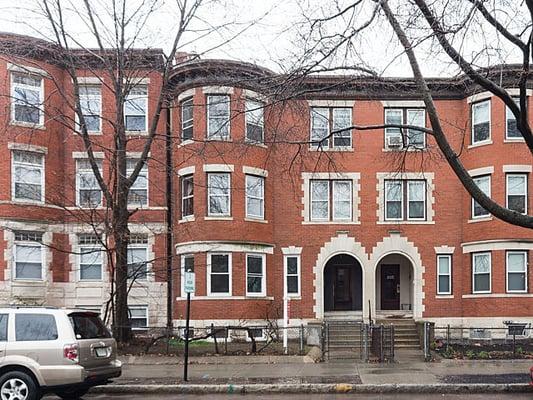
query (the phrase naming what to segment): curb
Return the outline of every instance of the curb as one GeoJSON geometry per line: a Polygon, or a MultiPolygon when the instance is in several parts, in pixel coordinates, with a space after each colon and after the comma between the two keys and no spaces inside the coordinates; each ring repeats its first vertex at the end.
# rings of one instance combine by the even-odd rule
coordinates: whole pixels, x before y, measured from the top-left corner
{"type": "Polygon", "coordinates": [[[234,384],[218,385],[188,384],[166,385],[111,385],[96,387],[91,390],[92,393],[109,394],[220,394],[271,393],[318,393],[323,394],[346,393],[377,393],[381,394],[392,393],[427,393],[442,394],[465,393],[518,393],[533,392],[533,388],[528,384],[416,384],[347,384],[339,383],[337,384],[234,384]]]}

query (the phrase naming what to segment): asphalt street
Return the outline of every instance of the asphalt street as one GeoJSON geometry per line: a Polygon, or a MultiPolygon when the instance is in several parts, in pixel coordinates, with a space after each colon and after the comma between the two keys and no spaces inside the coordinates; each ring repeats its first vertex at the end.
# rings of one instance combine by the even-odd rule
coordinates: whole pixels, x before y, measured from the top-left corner
{"type": "MultiPolygon", "coordinates": [[[[150,396],[142,394],[136,395],[90,395],[84,396],[84,400],[152,400],[174,400],[178,399],[183,400],[247,400],[251,399],[286,400],[346,400],[350,399],[365,400],[420,400],[429,399],[452,400],[494,400],[499,399],[528,400],[532,399],[532,393],[525,393],[521,394],[457,394],[453,395],[429,394],[399,394],[395,395],[363,394],[350,394],[342,395],[338,394],[322,395],[311,395],[307,394],[299,395],[290,394],[272,395],[171,395],[162,395],[150,396]]],[[[54,396],[47,396],[45,400],[55,400],[59,398],[54,396]]]]}

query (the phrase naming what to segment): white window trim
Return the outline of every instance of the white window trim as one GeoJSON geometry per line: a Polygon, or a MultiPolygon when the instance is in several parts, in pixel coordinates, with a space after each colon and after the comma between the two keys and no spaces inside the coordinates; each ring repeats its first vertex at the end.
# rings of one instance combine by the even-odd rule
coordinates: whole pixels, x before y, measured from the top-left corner
{"type": "MultiPolygon", "coordinates": [[[[408,134],[409,129],[398,128],[400,131],[399,136],[402,138],[402,145],[398,148],[389,147],[387,139],[389,137],[398,135],[390,134],[387,130],[392,128],[384,128],[384,151],[396,151],[400,150],[415,151],[427,150],[427,134],[422,131],[423,139],[423,143],[422,147],[416,147],[411,145],[408,134]]],[[[422,100],[422,105],[418,106],[414,105],[410,106],[403,105],[391,107],[387,106],[384,110],[384,121],[386,124],[388,112],[399,111],[402,125],[408,125],[409,113],[415,111],[422,111],[424,124],[421,128],[426,128],[426,122],[427,118],[425,106],[422,100]],[[404,115],[408,119],[404,120],[404,115]]]]}
{"type": "Polygon", "coordinates": [[[229,94],[217,94],[211,93],[206,95],[206,136],[205,134],[206,140],[213,141],[231,141],[231,98],[229,94]],[[210,108],[210,104],[209,97],[224,97],[227,99],[227,103],[228,118],[226,123],[228,130],[227,137],[222,137],[220,132],[211,136],[210,133],[210,117],[209,112],[210,108]]]}
{"type": "Polygon", "coordinates": [[[350,129],[350,146],[335,146],[334,137],[335,139],[335,134],[331,135],[334,115],[334,109],[348,109],[350,114],[350,121],[353,125],[353,105],[349,106],[332,105],[324,105],[320,106],[311,106],[309,110],[310,117],[309,122],[309,151],[349,151],[353,150],[353,129],[350,129]],[[313,109],[316,108],[327,109],[328,113],[327,122],[327,146],[324,143],[316,144],[311,143],[313,130],[313,109]]]}
{"type": "MultiPolygon", "coordinates": [[[[75,160],[76,166],[76,204],[78,207],[87,209],[100,208],[103,206],[103,192],[98,183],[97,184],[99,189],[101,193],[100,199],[100,203],[96,205],[93,207],[87,207],[81,204],[80,199],[80,188],[81,190],[80,181],[80,169],[78,168],[78,164],[77,160],[75,160]]],[[[92,168],[90,169],[91,170],[87,169],[81,170],[84,171],[89,171],[94,174],[92,168]]],[[[100,174],[102,174],[102,170],[100,170],[100,174]]],[[[97,162],[100,160],[96,160],[97,162]]]]}
{"type": "MultiPolygon", "coordinates": [[[[145,135],[148,133],[149,105],[149,88],[147,82],[143,82],[142,79],[139,83],[134,85],[129,89],[135,89],[139,87],[137,86],[141,86],[146,89],[146,93],[144,97],[145,103],[145,126],[144,131],[128,131],[126,127],[126,116],[131,114],[126,114],[126,110],[125,110],[127,98],[131,95],[129,92],[124,101],[123,109],[124,119],[124,123],[126,131],[124,132],[128,135],[145,135]]],[[[133,96],[142,97],[139,95],[135,95],[133,96]]],[[[131,81],[130,84],[134,84],[131,81]]]]}
{"type": "Polygon", "coordinates": [[[180,176],[181,202],[181,220],[185,220],[187,219],[194,218],[194,178],[194,174],[190,174],[186,175],[182,175],[180,176]],[[184,179],[188,179],[191,178],[192,180],[193,190],[193,194],[185,196],[184,193],[184,179]],[[184,212],[184,202],[189,199],[193,198],[193,205],[192,214],[189,214],[185,215],[184,212]]]}
{"type": "MultiPolygon", "coordinates": [[[[15,125],[19,125],[31,127],[44,127],[44,85],[44,76],[41,74],[15,71],[11,71],[10,74],[10,91],[11,95],[10,104],[11,109],[10,116],[10,123],[15,125]],[[39,90],[39,96],[40,106],[38,107],[39,111],[39,123],[34,123],[22,121],[17,121],[15,118],[15,105],[14,107],[15,95],[14,90],[15,88],[14,77],[16,74],[21,75],[31,75],[29,76],[37,77],[41,80],[41,84],[39,90]]],[[[27,86],[20,84],[15,84],[18,86],[27,86]]],[[[34,90],[37,88],[32,86],[34,90]]]]}
{"type": "Polygon", "coordinates": [[[524,173],[506,173],[506,208],[509,209],[509,191],[508,193],[509,185],[509,177],[517,176],[525,178],[524,179],[524,186],[525,206],[525,210],[523,214],[527,214],[528,212],[528,174],[524,173]]]}
{"type": "MultiPolygon", "coordinates": [[[[284,279],[284,294],[286,294],[288,298],[301,298],[301,254],[284,254],[284,265],[283,263],[284,271],[283,275],[284,279]],[[288,287],[287,283],[288,273],[288,258],[297,258],[297,272],[298,288],[298,292],[294,293],[288,293],[288,287]]],[[[295,276],[292,273],[291,276],[295,276]]]]}
{"type": "Polygon", "coordinates": [[[35,168],[38,167],[34,164],[30,164],[18,162],[15,162],[14,157],[14,152],[19,150],[13,150],[11,156],[11,194],[12,201],[17,203],[38,204],[45,204],[45,176],[46,172],[45,165],[45,154],[38,152],[32,152],[37,154],[41,157],[42,161],[41,166],[41,200],[21,199],[16,199],[15,184],[15,167],[17,164],[30,166],[35,168]]]}
{"type": "MultiPolygon", "coordinates": [[[[310,193],[309,196],[310,205],[309,210],[310,214],[309,215],[309,221],[316,222],[334,222],[330,220],[331,210],[330,188],[331,184],[330,185],[330,180],[315,179],[311,179],[309,186],[310,193]],[[313,217],[313,201],[314,203],[313,194],[313,182],[326,182],[328,185],[327,208],[327,215],[325,218],[321,218],[313,217]]],[[[324,200],[316,200],[321,202],[324,200]]]]}
{"type": "Polygon", "coordinates": [[[146,305],[135,305],[131,304],[133,305],[128,305],[128,318],[131,319],[130,314],[130,310],[133,309],[142,309],[145,311],[146,319],[146,327],[140,328],[132,328],[132,330],[142,331],[147,329],[148,327],[149,329],[149,307],[146,305]]]}
{"type": "Polygon", "coordinates": [[[528,252],[526,251],[508,250],[510,251],[506,251],[506,293],[528,293],[528,252]],[[509,290],[509,254],[524,254],[524,259],[525,289],[523,290],[509,290]]]}
{"type": "MultiPolygon", "coordinates": [[[[491,217],[491,213],[487,211],[487,213],[476,216],[474,212],[474,205],[476,201],[472,196],[471,199],[471,216],[472,220],[486,219],[491,217]]],[[[490,198],[491,196],[492,176],[493,175],[489,174],[487,175],[475,176],[471,177],[474,179],[481,178],[489,178],[488,193],[485,194],[490,198]]]]}
{"type": "Polygon", "coordinates": [[[262,176],[253,175],[249,174],[245,174],[245,212],[246,218],[260,220],[265,220],[265,193],[266,179],[262,176]],[[250,196],[247,190],[248,186],[247,181],[249,177],[260,179],[262,182],[262,186],[263,192],[261,197],[250,196]],[[261,215],[255,215],[250,213],[248,209],[248,199],[249,197],[253,199],[258,199],[262,201],[261,215]]]}
{"type": "Polygon", "coordinates": [[[329,187],[331,195],[331,221],[334,222],[338,221],[342,222],[351,221],[353,220],[353,182],[350,180],[333,180],[329,182],[329,187]],[[349,183],[350,187],[350,216],[347,218],[336,218],[335,215],[336,209],[335,204],[336,204],[334,192],[335,192],[335,185],[340,181],[349,183]]]}
{"type": "MultiPolygon", "coordinates": [[[[424,180],[406,180],[404,185],[404,190],[408,191],[407,192],[406,195],[407,201],[406,210],[407,216],[406,216],[408,221],[425,221],[426,219],[427,207],[427,182],[424,180]],[[410,217],[409,214],[409,206],[411,201],[409,193],[410,193],[409,188],[409,187],[412,182],[422,182],[423,184],[424,197],[423,204],[424,202],[423,213],[423,217],[419,218],[410,217]]],[[[418,200],[414,200],[414,202],[418,202],[418,200]]]]}
{"type": "Polygon", "coordinates": [[[208,213],[207,217],[232,217],[232,197],[231,182],[232,178],[231,173],[227,172],[208,172],[207,179],[207,213],[208,213]],[[209,191],[210,185],[210,175],[228,175],[228,196],[227,194],[228,202],[228,213],[212,213],[210,209],[210,199],[211,195],[209,191]]]}
{"type": "MultiPolygon", "coordinates": [[[[146,204],[141,204],[135,203],[129,204],[129,200],[127,205],[128,209],[132,209],[136,208],[141,209],[146,209],[150,207],[150,180],[149,173],[148,160],[146,160],[137,177],[137,179],[143,170],[147,171],[146,172],[146,204]]],[[[125,174],[129,177],[133,173],[134,169],[127,169],[125,174]]],[[[137,157],[129,156],[127,153],[127,158],[135,159],[137,157]]],[[[130,187],[131,192],[132,187],[130,187]]],[[[139,162],[139,160],[136,161],[139,162]]]]}
{"type": "Polygon", "coordinates": [[[263,253],[245,253],[245,273],[246,277],[245,282],[245,291],[247,297],[266,297],[266,275],[267,277],[266,270],[266,255],[263,253]],[[262,260],[262,271],[261,292],[257,293],[248,291],[248,256],[259,258],[262,260]]]}
{"type": "Polygon", "coordinates": [[[384,181],[384,205],[385,203],[384,217],[385,221],[403,221],[404,219],[404,185],[404,181],[400,179],[394,179],[388,180],[388,179],[384,181]],[[389,183],[390,182],[400,182],[401,186],[400,209],[401,213],[399,218],[389,218],[387,217],[388,213],[387,183],[389,183]]]}
{"type": "MultiPolygon", "coordinates": [[[[80,82],[79,86],[92,87],[98,87],[100,92],[99,96],[99,105],[98,116],[100,120],[99,127],[101,128],[97,131],[93,131],[87,130],[88,135],[101,135],[102,133],[102,125],[103,121],[102,116],[102,97],[101,84],[93,84],[85,83],[81,84],[80,82]]],[[[75,117],[76,129],[80,131],[79,124],[79,119],[78,114],[79,113],[75,112],[75,117]]],[[[94,95],[90,95],[87,97],[92,98],[96,98],[96,96],[94,95]]],[[[82,96],[80,94],[80,104],[81,102],[81,98],[82,96]]]]}
{"type": "MultiPolygon", "coordinates": [[[[151,269],[150,254],[150,244],[149,242],[147,243],[129,243],[127,247],[127,250],[132,249],[144,249],[146,253],[146,277],[144,278],[140,278],[136,277],[135,279],[135,283],[139,282],[142,284],[147,282],[150,281],[150,276],[152,268],[151,269]]],[[[127,280],[131,281],[131,279],[127,280]]]]}
{"type": "Polygon", "coordinates": [[[476,253],[472,254],[472,293],[475,294],[483,294],[492,293],[492,253],[490,252],[483,252],[481,253],[476,253]],[[475,273],[475,258],[481,255],[488,255],[489,263],[489,289],[490,290],[486,291],[475,290],[475,275],[479,275],[475,273]]]}
{"type": "Polygon", "coordinates": [[[13,257],[12,276],[14,281],[39,282],[45,281],[45,254],[44,248],[42,243],[31,241],[17,241],[16,239],[13,243],[13,257]],[[40,246],[41,270],[41,279],[17,278],[16,271],[16,266],[17,262],[16,255],[17,254],[16,247],[19,246],[30,246],[35,247],[40,246]]]}
{"type": "Polygon", "coordinates": [[[485,99],[471,104],[471,139],[470,146],[480,146],[480,145],[492,143],[492,130],[491,101],[490,99],[485,99]],[[484,103],[488,103],[488,115],[489,131],[488,138],[484,140],[478,141],[474,141],[474,122],[475,118],[474,118],[476,106],[484,103]]]}
{"type": "Polygon", "coordinates": [[[232,253],[222,252],[208,252],[207,255],[207,297],[232,297],[232,253]],[[228,273],[229,277],[228,292],[229,293],[211,292],[211,267],[212,263],[211,259],[213,255],[228,255],[228,273]]]}
{"type": "Polygon", "coordinates": [[[451,295],[453,291],[452,286],[452,274],[453,270],[452,259],[452,254],[437,254],[437,295],[451,295]],[[440,271],[440,258],[444,258],[448,259],[449,265],[449,273],[447,274],[441,274],[440,271]],[[441,291],[439,285],[441,276],[447,276],[448,278],[449,286],[449,290],[447,291],[441,291]]]}
{"type": "MultiPolygon", "coordinates": [[[[181,297],[187,297],[187,293],[185,293],[184,283],[185,279],[185,259],[188,258],[192,258],[193,260],[193,265],[194,263],[194,258],[195,260],[194,254],[189,253],[187,254],[182,254],[180,258],[180,293],[181,297]]],[[[195,292],[190,294],[191,299],[195,296],[195,292]]],[[[195,277],[196,279],[196,274],[195,277]]]]}
{"type": "Polygon", "coordinates": [[[102,245],[94,244],[86,244],[88,245],[78,244],[77,265],[77,282],[102,282],[104,275],[104,258],[102,253],[101,255],[100,274],[100,279],[81,279],[81,265],[82,249],[87,249],[98,250],[103,253],[102,245]]]}

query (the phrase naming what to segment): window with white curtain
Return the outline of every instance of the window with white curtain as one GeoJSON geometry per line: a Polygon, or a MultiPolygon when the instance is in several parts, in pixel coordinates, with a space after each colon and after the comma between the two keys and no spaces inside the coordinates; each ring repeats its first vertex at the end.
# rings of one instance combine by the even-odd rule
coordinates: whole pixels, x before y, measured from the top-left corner
{"type": "Polygon", "coordinates": [[[352,181],[348,180],[310,180],[311,221],[348,221],[352,220],[352,208],[353,198],[352,181]]]}

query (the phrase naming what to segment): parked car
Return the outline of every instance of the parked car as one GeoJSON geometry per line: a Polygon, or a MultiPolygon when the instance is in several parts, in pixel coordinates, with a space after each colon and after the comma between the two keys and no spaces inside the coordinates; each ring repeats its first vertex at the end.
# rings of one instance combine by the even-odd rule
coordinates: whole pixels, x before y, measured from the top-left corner
{"type": "Polygon", "coordinates": [[[111,379],[121,376],[121,362],[116,359],[116,343],[96,312],[74,309],[62,309],[47,307],[0,307],[0,400],[39,400],[43,394],[51,392],[64,399],[77,399],[84,395],[92,386],[105,384],[111,379]]]}

